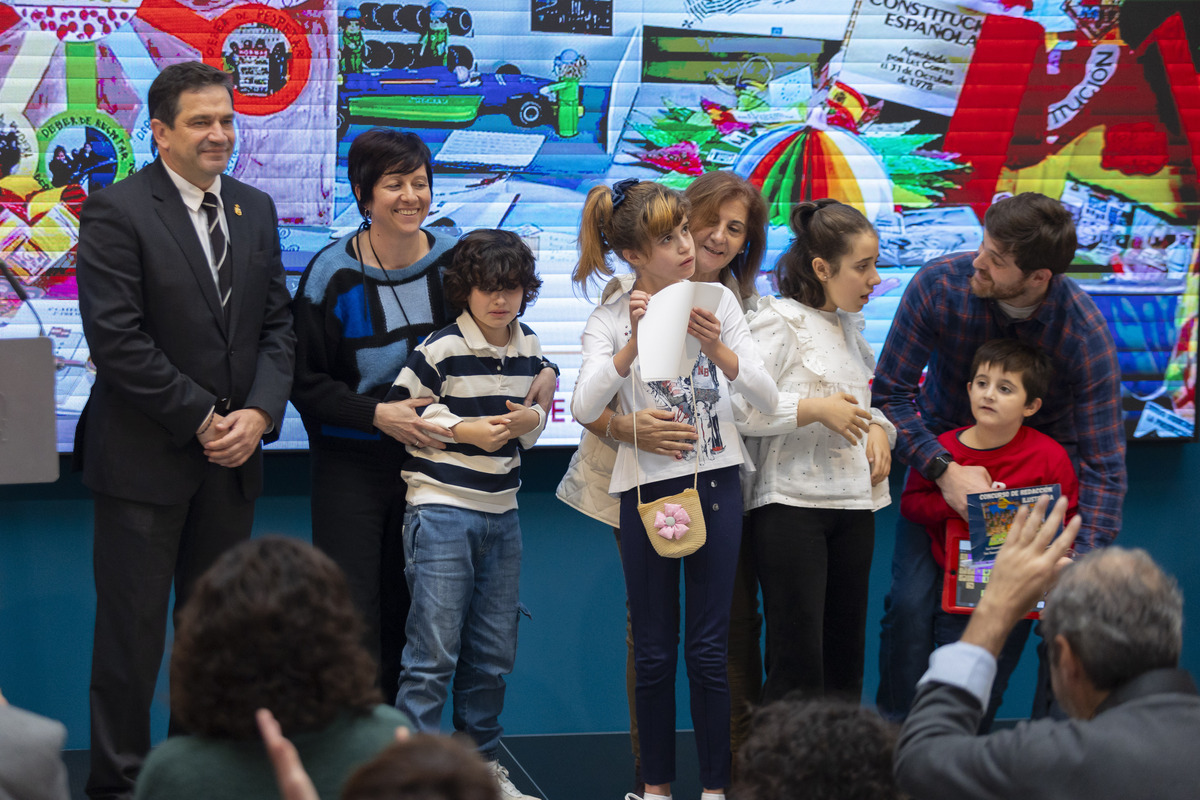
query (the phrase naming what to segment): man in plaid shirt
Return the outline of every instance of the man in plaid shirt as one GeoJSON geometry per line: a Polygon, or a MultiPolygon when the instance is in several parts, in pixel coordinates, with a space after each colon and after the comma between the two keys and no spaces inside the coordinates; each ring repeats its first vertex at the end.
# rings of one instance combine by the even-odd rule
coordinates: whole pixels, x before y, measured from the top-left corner
{"type": "MultiPolygon", "coordinates": [[[[1037,193],[1023,193],[994,203],[985,214],[983,243],[978,253],[959,253],[930,261],[913,278],[905,292],[876,369],[871,405],[881,408],[897,429],[896,457],[939,485],[948,504],[966,518],[966,494],[991,490],[992,479],[983,467],[958,465],[937,441],[938,434],[973,423],[967,390],[975,348],[990,339],[1011,338],[1042,349],[1054,362],[1055,377],[1040,409],[1027,423],[1061,444],[1070,455],[1079,478],[1079,509],[1083,524],[1074,548],[1080,553],[1109,544],[1120,529],[1126,482],[1118,355],[1106,322],[1090,297],[1065,273],[1077,249],[1074,223],[1068,211],[1058,202],[1037,193]]],[[[881,631],[879,706],[884,715],[898,722],[905,717],[934,646],[934,614],[940,606],[941,574],[932,558],[927,534],[921,526],[901,518],[897,526],[892,575],[881,631]]],[[[1002,691],[1021,653],[1022,640],[1001,656],[995,696],[1002,691]]],[[[1039,690],[1038,707],[1048,701],[1039,690]]]]}

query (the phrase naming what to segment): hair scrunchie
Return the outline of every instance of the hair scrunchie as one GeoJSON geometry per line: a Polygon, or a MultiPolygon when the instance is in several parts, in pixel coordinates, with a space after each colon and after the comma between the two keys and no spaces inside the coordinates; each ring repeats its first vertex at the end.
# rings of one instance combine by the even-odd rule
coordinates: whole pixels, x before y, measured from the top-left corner
{"type": "Polygon", "coordinates": [[[638,178],[629,178],[619,181],[613,185],[611,192],[612,196],[612,207],[615,212],[620,204],[626,197],[626,192],[640,182],[638,178]]]}

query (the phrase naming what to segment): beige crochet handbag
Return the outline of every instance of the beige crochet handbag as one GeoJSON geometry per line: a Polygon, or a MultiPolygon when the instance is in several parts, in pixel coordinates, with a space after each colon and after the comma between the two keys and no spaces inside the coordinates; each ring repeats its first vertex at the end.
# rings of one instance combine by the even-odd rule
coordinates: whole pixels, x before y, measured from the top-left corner
{"type": "MultiPolygon", "coordinates": [[[[696,452],[693,488],[647,503],[642,502],[640,487],[640,471],[638,464],[636,412],[634,418],[634,451],[637,486],[638,511],[653,548],[661,556],[671,558],[682,558],[696,551],[706,543],[706,525],[697,489],[700,454],[696,452]]],[[[689,377],[692,395],[692,409],[696,409],[694,381],[689,377]]]]}

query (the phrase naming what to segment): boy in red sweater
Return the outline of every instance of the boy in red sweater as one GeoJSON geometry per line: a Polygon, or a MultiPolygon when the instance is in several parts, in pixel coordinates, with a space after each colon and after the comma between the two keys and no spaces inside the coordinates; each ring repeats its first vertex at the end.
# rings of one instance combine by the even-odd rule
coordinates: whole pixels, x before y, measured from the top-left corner
{"type": "MultiPolygon", "coordinates": [[[[1059,484],[1070,505],[1065,522],[1077,513],[1078,483],[1070,458],[1062,446],[1044,434],[1023,425],[1025,420],[1039,410],[1053,374],[1052,362],[1044,352],[1012,339],[995,339],[982,344],[974,356],[968,390],[975,425],[946,432],[937,438],[957,463],[982,470],[995,487],[1014,489],[1046,484],[1059,484]]],[[[908,519],[925,526],[931,540],[931,557],[945,570],[947,531],[953,526],[965,531],[967,523],[947,505],[938,486],[911,469],[901,499],[901,513],[908,519]]],[[[1031,628],[1031,620],[1023,620],[1011,633],[999,657],[988,709],[980,724],[980,733],[990,728],[1008,681],[1017,664],[1031,628]]],[[[936,647],[959,640],[969,616],[945,612],[939,604],[929,612],[936,647]]]]}

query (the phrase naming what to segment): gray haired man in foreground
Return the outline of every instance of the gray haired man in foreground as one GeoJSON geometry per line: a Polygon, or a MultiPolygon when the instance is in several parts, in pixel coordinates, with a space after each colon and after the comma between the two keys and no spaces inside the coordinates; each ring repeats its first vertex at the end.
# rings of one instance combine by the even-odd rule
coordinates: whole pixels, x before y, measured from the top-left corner
{"type": "Polygon", "coordinates": [[[1182,596],[1174,580],[1162,572],[1144,551],[1114,547],[1092,552],[1073,564],[1066,557],[1081,522],[1077,516],[1055,540],[1067,503],[1061,499],[1043,523],[1047,503],[1042,499],[1031,513],[1020,511],[998,558],[989,584],[960,641],[934,651],[897,745],[895,771],[901,787],[922,800],[989,798],[1153,798],[1157,800],[1194,799],[1200,792],[1200,697],[1189,674],[1177,668],[1182,645],[1182,596]],[[996,658],[1010,630],[1032,607],[1058,575],[1058,580],[1047,596],[1042,625],[1049,648],[1054,693],[1072,719],[1031,721],[985,736],[975,736],[996,668],[996,658]]]}

